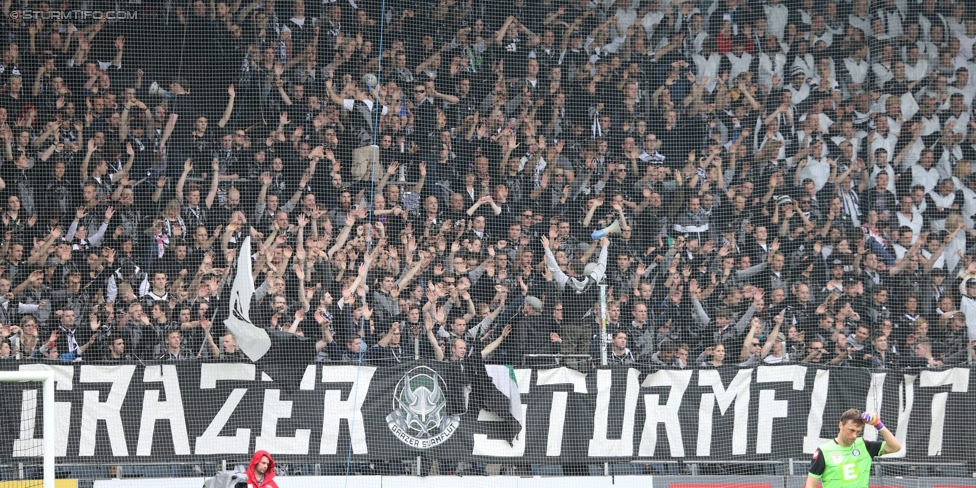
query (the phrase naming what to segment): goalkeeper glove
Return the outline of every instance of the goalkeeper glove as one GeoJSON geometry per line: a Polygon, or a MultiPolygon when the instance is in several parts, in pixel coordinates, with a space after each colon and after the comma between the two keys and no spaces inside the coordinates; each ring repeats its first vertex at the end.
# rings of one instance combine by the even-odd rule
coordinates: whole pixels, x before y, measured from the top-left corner
{"type": "Polygon", "coordinates": [[[865,412],[861,414],[861,418],[864,423],[870,425],[874,427],[879,431],[883,430],[885,427],[878,415],[872,412],[865,412]]]}

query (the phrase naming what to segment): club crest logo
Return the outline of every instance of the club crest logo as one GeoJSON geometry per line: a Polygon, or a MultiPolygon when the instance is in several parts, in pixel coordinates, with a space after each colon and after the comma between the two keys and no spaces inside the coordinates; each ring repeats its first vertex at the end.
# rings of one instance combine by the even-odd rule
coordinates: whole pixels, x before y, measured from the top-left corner
{"type": "Polygon", "coordinates": [[[856,457],[860,455],[860,451],[858,449],[854,449],[853,451],[852,449],[852,455],[856,457]]]}
{"type": "Polygon", "coordinates": [[[434,370],[424,365],[409,370],[397,384],[393,392],[393,410],[386,418],[389,428],[400,441],[412,447],[423,449],[429,449],[444,443],[455,433],[460,422],[459,415],[447,415],[447,398],[445,393],[447,386],[443,378],[434,370]]]}

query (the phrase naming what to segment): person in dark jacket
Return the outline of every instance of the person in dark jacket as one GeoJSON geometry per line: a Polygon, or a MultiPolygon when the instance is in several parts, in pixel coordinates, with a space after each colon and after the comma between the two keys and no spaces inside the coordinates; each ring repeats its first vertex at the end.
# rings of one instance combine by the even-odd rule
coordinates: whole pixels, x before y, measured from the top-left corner
{"type": "Polygon", "coordinates": [[[490,343],[469,353],[467,341],[459,338],[453,339],[450,344],[451,355],[448,360],[449,368],[447,372],[448,382],[450,386],[449,408],[452,414],[460,414],[466,410],[463,393],[465,386],[471,385],[471,392],[468,408],[475,412],[482,408],[494,413],[501,418],[503,423],[499,431],[510,444],[514,443],[522,428],[520,422],[511,414],[510,400],[495,387],[485,368],[485,360],[505,339],[512,331],[512,325],[506,325],[500,336],[490,343]]]}
{"type": "Polygon", "coordinates": [[[937,367],[942,366],[942,362],[933,358],[932,351],[932,343],[927,339],[920,339],[914,346],[914,355],[906,354],[902,356],[899,365],[906,368],[918,368],[937,367]]]}
{"type": "Polygon", "coordinates": [[[893,369],[897,368],[897,356],[889,350],[888,341],[888,337],[879,329],[875,334],[871,341],[872,346],[867,359],[869,367],[873,369],[893,369]]]}

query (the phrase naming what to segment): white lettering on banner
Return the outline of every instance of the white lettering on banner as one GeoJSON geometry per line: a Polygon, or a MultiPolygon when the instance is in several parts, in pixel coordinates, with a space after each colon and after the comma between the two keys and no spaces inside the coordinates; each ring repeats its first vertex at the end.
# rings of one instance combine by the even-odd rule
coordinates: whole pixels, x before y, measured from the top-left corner
{"type": "MultiPolygon", "coordinates": [[[[566,411],[569,392],[553,392],[550,410],[548,427],[546,456],[560,456],[565,422],[566,411]]],[[[582,394],[587,394],[586,381],[586,374],[566,367],[538,370],[536,386],[569,384],[573,385],[573,393],[582,394]]]]}
{"type": "MultiPolygon", "coordinates": [[[[922,371],[919,387],[943,387],[951,384],[951,393],[968,393],[969,369],[961,368],[954,368],[949,370],[939,371],[922,371]]],[[[942,454],[942,448],[947,401],[950,392],[934,393],[931,405],[931,427],[928,446],[928,456],[938,456],[942,454]]]]}
{"type": "Polygon", "coordinates": [[[658,424],[664,423],[671,457],[685,457],[679,414],[679,410],[686,390],[691,380],[693,370],[661,370],[654,373],[648,374],[641,386],[645,388],[658,387],[670,387],[668,398],[665,405],[660,405],[660,394],[644,394],[644,401],[646,414],[637,456],[654,456],[657,443],[658,424]]]}
{"type": "MultiPolygon", "coordinates": [[[[13,457],[40,457],[43,453],[43,439],[35,437],[35,431],[42,431],[42,425],[37,424],[37,419],[42,417],[38,415],[38,399],[40,394],[38,389],[24,389],[22,398],[20,428],[20,438],[15,440],[13,444],[13,457]]],[[[57,436],[54,440],[55,456],[62,457],[67,455],[69,431],[72,406],[71,402],[55,402],[54,412],[50,417],[44,412],[44,418],[61,419],[55,425],[55,432],[57,436]]],[[[21,371],[42,372],[52,371],[55,379],[55,390],[68,391],[73,390],[73,377],[74,367],[69,365],[32,364],[19,366],[21,371]]]]}
{"type": "Polygon", "coordinates": [[[308,365],[303,376],[299,386],[299,390],[314,390],[315,386],[316,369],[315,365],[308,365]]]}
{"type": "MultiPolygon", "coordinates": [[[[238,428],[233,436],[221,436],[220,433],[249,389],[246,388],[234,388],[202,435],[195,438],[195,454],[199,455],[214,454],[248,454],[250,445],[250,429],[238,428]]],[[[201,363],[200,368],[200,389],[215,389],[218,381],[255,381],[255,364],[249,363],[201,363]]]]}
{"type": "MultiPolygon", "coordinates": [[[[627,460],[772,454],[773,433],[782,431],[783,419],[805,421],[802,452],[811,453],[833,433],[839,408],[857,407],[876,412],[887,401],[884,414],[895,436],[904,444],[909,430],[926,430],[924,442],[912,444],[909,456],[960,456],[947,446],[957,431],[950,430],[960,418],[957,399],[969,398],[972,374],[967,367],[936,371],[898,372],[887,382],[887,374],[841,369],[822,369],[790,364],[729,371],[720,375],[714,370],[665,370],[607,369],[584,373],[567,368],[544,370],[516,369],[523,415],[532,404],[535,422],[526,424],[514,445],[491,437],[491,424],[477,424],[485,434],[471,434],[471,456],[483,458],[547,457],[561,461],[563,440],[579,427],[568,420],[594,423],[583,427],[593,433],[582,456],[627,460]],[[699,402],[697,431],[683,428],[694,423],[694,402],[699,402]],[[918,416],[913,417],[915,393],[921,392],[918,416]],[[751,405],[752,382],[757,392],[756,405],[751,405]],[[809,398],[809,412],[799,411],[799,406],[809,398]],[[642,402],[644,415],[637,415],[637,402],[642,402]],[[848,392],[853,383],[867,387],[848,392]],[[587,381],[594,381],[594,391],[589,393],[587,381]]],[[[143,365],[73,364],[22,364],[21,370],[54,371],[58,399],[52,412],[42,412],[40,383],[17,386],[12,406],[21,408],[20,433],[2,450],[15,461],[41,455],[43,420],[53,421],[56,427],[53,443],[59,460],[83,462],[97,455],[116,460],[146,459],[189,460],[191,455],[248,455],[256,448],[287,455],[345,459],[349,431],[356,456],[391,452],[387,441],[369,438],[367,423],[382,421],[382,415],[365,409],[366,399],[383,392],[369,392],[373,379],[388,374],[375,368],[333,365],[320,367],[300,365],[301,384],[288,391],[275,382],[254,383],[263,377],[252,363],[159,364],[146,366],[141,377],[134,377],[143,365]],[[322,440],[317,453],[311,433],[318,435],[316,398],[323,392],[322,440]],[[162,429],[159,445],[154,445],[156,428],[162,429]],[[142,414],[121,416],[122,409],[142,414]],[[203,412],[191,406],[207,405],[203,412]]],[[[428,448],[462,432],[450,428],[439,437],[422,440],[407,450],[428,448]]],[[[492,412],[480,411],[478,422],[498,421],[492,412]]],[[[866,426],[865,439],[881,438],[874,429],[866,426]]],[[[391,433],[409,443],[407,435],[391,426],[391,433]]],[[[801,445],[783,445],[796,458],[801,445]]],[[[906,456],[905,449],[891,457],[906,456]]]]}
{"type": "Polygon", "coordinates": [[[593,437],[589,442],[588,455],[592,457],[614,457],[633,456],[634,446],[634,419],[640,388],[639,377],[640,371],[632,368],[627,370],[627,374],[624,409],[620,439],[608,439],[609,413],[613,370],[602,369],[597,371],[597,394],[594,415],[593,437]]]}
{"type": "MultiPolygon", "coordinates": [[[[486,434],[473,434],[473,441],[472,454],[493,457],[519,457],[524,456],[527,427],[524,420],[520,433],[512,445],[506,439],[489,439],[486,434]]],[[[520,397],[530,393],[532,369],[514,369],[520,397]]],[[[501,421],[500,417],[493,413],[482,409],[479,413],[478,422],[488,421],[493,422],[501,421]]],[[[527,420],[527,404],[521,403],[522,418],[527,420]]],[[[444,437],[443,433],[438,437],[444,437]]]]}
{"type": "Polygon", "coordinates": [[[171,441],[175,455],[189,455],[190,451],[181,391],[179,384],[176,365],[152,365],[145,367],[143,382],[145,383],[162,382],[166,400],[159,401],[160,390],[145,390],[144,394],[136,456],[151,456],[155,426],[158,420],[167,420],[170,426],[171,436],[167,441],[171,441]]]}
{"type": "MultiPolygon", "coordinates": [[[[899,410],[897,426],[894,433],[896,437],[902,445],[907,445],[906,441],[908,432],[909,420],[913,409],[914,401],[914,391],[917,375],[904,374],[903,377],[903,383],[898,387],[899,395],[899,410]]],[[[907,449],[903,449],[895,453],[887,454],[886,457],[891,458],[905,457],[907,453],[907,449]]]]}
{"type": "Polygon", "coordinates": [[[99,401],[100,391],[84,390],[82,413],[81,431],[79,437],[79,456],[93,456],[95,452],[98,422],[104,419],[113,456],[124,457],[129,455],[121,415],[121,409],[135,369],[135,365],[104,366],[90,365],[81,365],[80,370],[80,383],[111,383],[105,402],[99,401]]]}
{"type": "Polygon", "coordinates": [[[732,439],[732,455],[745,455],[747,450],[750,391],[752,369],[742,369],[735,375],[727,390],[723,385],[721,377],[717,371],[711,370],[704,370],[699,372],[699,386],[711,386],[713,393],[702,394],[699,411],[699,420],[697,446],[696,454],[703,457],[709,456],[711,447],[714,404],[718,403],[720,414],[724,416],[726,411],[731,404],[735,401],[734,425],[732,439]]]}
{"type": "MultiPolygon", "coordinates": [[[[880,406],[883,405],[883,390],[886,373],[873,373],[871,376],[871,381],[866,398],[864,411],[869,411],[880,412],[880,406]]],[[[877,440],[879,436],[876,428],[865,423],[863,432],[863,436],[865,440],[873,441],[877,440]]]]}
{"type": "Polygon", "coordinates": [[[803,439],[803,453],[812,454],[821,445],[830,439],[820,437],[823,426],[823,422],[829,386],[830,370],[826,369],[821,369],[816,371],[813,387],[810,397],[810,409],[807,420],[807,429],[806,434],[803,439]]]}
{"type": "Polygon", "coordinates": [[[289,454],[308,455],[311,429],[296,429],[294,437],[278,437],[277,432],[278,420],[291,418],[293,402],[280,400],[280,389],[267,389],[264,393],[264,402],[262,410],[262,426],[260,435],[256,439],[256,450],[265,450],[273,454],[289,454]]]}
{"type": "MultiPolygon", "coordinates": [[[[761,390],[759,397],[759,410],[762,414],[757,416],[756,454],[768,454],[772,452],[772,437],[774,418],[787,418],[789,411],[789,400],[776,400],[776,390],[761,390]]],[[[799,365],[782,365],[778,366],[762,366],[757,369],[757,383],[791,382],[793,390],[803,391],[804,387],[807,368],[799,365]]]]}
{"type": "MultiPolygon", "coordinates": [[[[509,444],[505,439],[489,439],[487,434],[473,433],[473,445],[472,454],[475,455],[491,457],[520,457],[524,455],[525,450],[526,428],[524,424],[518,438],[514,440],[513,444],[509,444]]],[[[481,409],[477,418],[478,422],[498,422],[503,420],[494,413],[487,410],[481,409]]],[[[528,404],[521,404],[522,412],[522,417],[526,418],[528,404]]],[[[443,433],[438,437],[444,437],[443,433]]]]}
{"type": "Polygon", "coordinates": [[[347,400],[341,401],[342,390],[326,390],[324,397],[322,432],[319,454],[336,454],[339,447],[340,422],[345,420],[351,437],[352,449],[354,454],[364,454],[368,453],[362,410],[372,377],[376,373],[377,367],[337,366],[323,366],[322,383],[351,383],[350,391],[347,400]]]}
{"type": "Polygon", "coordinates": [[[420,439],[415,437],[410,433],[403,430],[397,423],[393,423],[390,427],[395,436],[408,445],[420,449],[428,449],[444,442],[452,436],[453,432],[457,429],[458,423],[449,423],[441,433],[431,438],[425,439],[420,439]]]}

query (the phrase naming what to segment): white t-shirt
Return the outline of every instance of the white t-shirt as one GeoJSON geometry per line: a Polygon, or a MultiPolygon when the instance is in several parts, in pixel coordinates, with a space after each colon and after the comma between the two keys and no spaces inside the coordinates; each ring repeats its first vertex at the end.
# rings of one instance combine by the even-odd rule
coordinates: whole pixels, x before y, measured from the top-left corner
{"type": "Polygon", "coordinates": [[[782,357],[776,357],[771,354],[766,356],[763,360],[764,363],[769,364],[773,364],[786,363],[790,361],[788,353],[784,352],[782,357]]]}
{"type": "MultiPolygon", "coordinates": [[[[353,111],[356,100],[351,99],[343,100],[343,108],[348,111],[353,111]]],[[[373,109],[373,100],[362,100],[362,103],[366,105],[371,113],[373,109]]],[[[381,115],[387,115],[388,111],[388,107],[384,106],[381,115]]]]}
{"type": "Polygon", "coordinates": [[[781,3],[776,5],[764,5],[763,9],[767,17],[767,32],[775,35],[779,39],[783,39],[785,30],[788,23],[789,11],[788,7],[781,3]]]}
{"type": "MultiPolygon", "coordinates": [[[[289,19],[290,21],[299,26],[304,28],[304,24],[308,21],[313,25],[315,24],[315,19],[313,18],[310,19],[306,17],[300,18],[302,19],[292,17],[294,18],[289,19]]],[[[282,32],[291,32],[291,30],[287,23],[283,23],[281,28],[282,32]]]]}
{"type": "Polygon", "coordinates": [[[918,210],[912,209],[911,219],[907,218],[908,217],[900,212],[897,212],[898,226],[906,226],[912,229],[913,234],[912,243],[914,243],[918,238],[924,224],[924,219],[921,213],[918,210]]]}
{"type": "Polygon", "coordinates": [[[960,53],[968,59],[973,59],[973,47],[976,42],[976,37],[968,37],[965,35],[959,35],[958,38],[960,42],[960,53]]]}
{"type": "Polygon", "coordinates": [[[919,185],[924,186],[926,193],[930,192],[939,184],[940,176],[934,165],[927,170],[920,165],[911,166],[912,178],[912,186],[919,185]]]}
{"type": "Polygon", "coordinates": [[[801,180],[809,178],[816,184],[816,192],[822,190],[828,180],[831,169],[826,157],[821,157],[819,160],[815,159],[811,156],[801,172],[801,180]]]}

